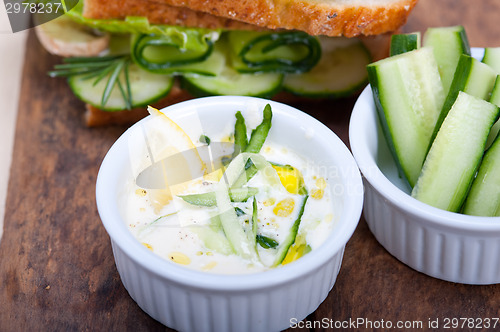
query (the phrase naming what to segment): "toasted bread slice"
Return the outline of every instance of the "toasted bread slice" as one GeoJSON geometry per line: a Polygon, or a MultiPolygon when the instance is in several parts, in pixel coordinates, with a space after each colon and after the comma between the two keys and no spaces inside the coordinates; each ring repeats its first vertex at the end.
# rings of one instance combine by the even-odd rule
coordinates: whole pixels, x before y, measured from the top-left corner
{"type": "Polygon", "coordinates": [[[96,56],[108,48],[110,37],[107,33],[97,34],[92,30],[77,23],[64,15],[49,22],[35,26],[35,32],[40,42],[49,53],[65,57],[76,56],[96,56]]]}
{"type": "Polygon", "coordinates": [[[147,17],[150,23],[155,24],[178,25],[189,27],[193,27],[215,29],[226,29],[249,30],[263,29],[256,26],[227,18],[215,16],[207,13],[196,11],[183,7],[172,6],[162,2],[138,0],[85,0],[84,7],[83,16],[96,19],[123,19],[128,16],[140,16],[147,17]]]}
{"type": "Polygon", "coordinates": [[[133,0],[120,1],[86,0],[84,15],[96,18],[122,17],[133,14],[146,16],[154,23],[176,24],[190,26],[232,28],[230,29],[251,28],[245,25],[241,26],[235,21],[239,21],[264,28],[275,29],[288,29],[301,30],[313,35],[341,36],[352,37],[362,35],[375,35],[396,30],[405,24],[408,16],[418,0],[266,0],[244,0],[240,1],[228,0],[209,1],[201,0],[151,0],[147,1],[133,0]],[[203,15],[199,12],[212,14],[212,16],[203,15]]]}
{"type": "Polygon", "coordinates": [[[176,6],[184,7],[218,16],[229,18],[271,29],[288,29],[301,30],[313,35],[340,36],[353,37],[361,35],[375,35],[396,30],[406,23],[407,18],[418,0],[244,0],[240,1],[228,0],[209,1],[201,0],[154,0],[176,6]]]}

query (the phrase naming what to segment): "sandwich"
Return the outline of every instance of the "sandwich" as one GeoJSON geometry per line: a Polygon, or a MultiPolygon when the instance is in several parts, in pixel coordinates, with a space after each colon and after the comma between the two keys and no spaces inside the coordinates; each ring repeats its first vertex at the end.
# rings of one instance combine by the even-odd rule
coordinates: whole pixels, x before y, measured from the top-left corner
{"type": "Polygon", "coordinates": [[[76,5],[59,18],[36,27],[37,37],[49,52],[65,58],[49,74],[54,77],[66,77],[72,90],[85,104],[87,126],[133,123],[148,114],[145,106],[150,105],[159,108],[191,98],[213,95],[246,95],[274,99],[284,102],[307,99],[337,98],[351,95],[359,91],[367,82],[366,64],[388,55],[391,34],[404,25],[417,0],[256,0],[252,1],[148,0],[80,0],[76,5]]]}

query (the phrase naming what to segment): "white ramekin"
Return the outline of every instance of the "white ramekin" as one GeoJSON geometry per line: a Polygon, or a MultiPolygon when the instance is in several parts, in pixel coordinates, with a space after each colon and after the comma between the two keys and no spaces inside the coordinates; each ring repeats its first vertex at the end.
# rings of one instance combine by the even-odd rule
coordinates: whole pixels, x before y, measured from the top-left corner
{"type": "Polygon", "coordinates": [[[349,136],[352,152],[364,178],[365,191],[364,216],[370,229],[380,243],[396,258],[416,270],[436,278],[454,282],[470,284],[491,284],[500,282],[500,218],[467,216],[438,209],[418,201],[409,195],[410,190],[399,176],[394,160],[389,151],[379,123],[370,86],[366,86],[356,103],[350,121],[349,136]]]}
{"type": "Polygon", "coordinates": [[[125,180],[131,176],[128,141],[130,133],[140,122],[129,129],[112,146],[102,163],[96,185],[96,197],[98,210],[104,226],[110,237],[117,268],[123,283],[131,296],[145,312],[168,327],[182,331],[278,331],[288,328],[290,324],[301,320],[314,311],[327,296],[334,284],[340,268],[345,246],[357,226],[362,209],[363,191],[361,176],[354,160],[346,146],[332,131],[309,115],[283,104],[256,98],[231,96],[196,99],[168,107],[163,111],[175,121],[181,121],[192,112],[197,112],[206,135],[210,137],[211,132],[219,130],[232,121],[237,110],[244,112],[251,109],[262,109],[269,102],[273,110],[273,124],[269,138],[292,148],[301,154],[325,167],[331,175],[338,217],[336,227],[324,244],[297,261],[270,271],[245,275],[221,275],[191,270],[156,256],[137,241],[128,230],[120,214],[118,193],[123,187],[125,180]]]}

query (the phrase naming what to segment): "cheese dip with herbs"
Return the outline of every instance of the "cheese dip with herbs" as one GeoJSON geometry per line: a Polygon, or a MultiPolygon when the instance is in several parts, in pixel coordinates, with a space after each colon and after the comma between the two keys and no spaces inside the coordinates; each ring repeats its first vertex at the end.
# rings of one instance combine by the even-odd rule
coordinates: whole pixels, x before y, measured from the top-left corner
{"type": "MultiPolygon", "coordinates": [[[[208,137],[201,133],[196,138],[188,136],[160,111],[150,108],[153,118],[174,128],[172,142],[191,140],[186,146],[193,146],[192,153],[196,154],[196,163],[187,155],[185,163],[177,162],[183,171],[197,163],[201,172],[186,181],[174,181],[160,177],[156,180],[167,184],[162,188],[149,187],[134,178],[126,184],[123,195],[123,214],[130,232],[148,249],[165,259],[189,268],[215,273],[236,274],[256,272],[278,267],[298,259],[322,244],[335,226],[332,197],[328,179],[320,174],[320,167],[296,154],[293,150],[266,140],[272,121],[272,108],[268,105],[258,114],[260,123],[252,130],[247,130],[245,120],[240,112],[235,112],[235,118],[227,120],[231,129],[217,137],[208,137]],[[196,152],[217,146],[221,147],[217,153],[212,152],[208,160],[196,152]]],[[[186,147],[176,143],[176,151],[186,147]]]]}

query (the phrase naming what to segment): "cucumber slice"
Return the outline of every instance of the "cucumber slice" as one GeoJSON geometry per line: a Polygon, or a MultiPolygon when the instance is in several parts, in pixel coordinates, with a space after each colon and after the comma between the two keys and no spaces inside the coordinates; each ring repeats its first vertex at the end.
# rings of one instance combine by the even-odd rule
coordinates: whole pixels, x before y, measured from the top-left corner
{"type": "Polygon", "coordinates": [[[277,73],[298,73],[307,72],[316,65],[320,58],[322,50],[317,38],[301,31],[286,31],[231,31],[226,33],[232,66],[237,71],[242,73],[272,72],[277,73]]]}
{"type": "Polygon", "coordinates": [[[206,49],[196,52],[179,49],[175,43],[169,44],[167,36],[143,35],[133,35],[131,43],[131,54],[135,63],[144,69],[153,73],[174,75],[175,74],[184,74],[188,73],[201,75],[216,76],[222,71],[225,63],[225,55],[221,48],[213,45],[211,41],[207,41],[206,49]]]}
{"type": "MultiPolygon", "coordinates": [[[[202,206],[208,206],[208,207],[216,205],[216,192],[206,192],[208,193],[197,194],[193,194],[179,195],[178,197],[182,198],[186,202],[193,205],[202,206]]],[[[245,202],[251,197],[258,193],[258,189],[256,188],[244,187],[246,188],[237,188],[229,190],[229,195],[232,202],[245,202]]]]}
{"type": "Polygon", "coordinates": [[[443,122],[456,99],[460,91],[466,92],[468,94],[484,100],[490,100],[490,94],[494,86],[497,74],[491,67],[468,55],[462,54],[460,57],[451,86],[436,124],[431,142],[434,140],[443,122]]]}
{"type": "Polygon", "coordinates": [[[400,171],[408,181],[411,187],[415,184],[420,173],[435,124],[439,115],[444,99],[444,94],[432,48],[422,47],[422,48],[381,60],[367,66],[368,72],[376,107],[382,126],[384,134],[400,171]]]}
{"type": "Polygon", "coordinates": [[[282,74],[273,73],[251,74],[241,74],[229,67],[225,67],[220,74],[215,77],[205,76],[187,75],[183,76],[181,80],[182,86],[193,95],[198,97],[214,95],[238,95],[259,97],[268,98],[272,96],[281,90],[283,78],[282,74]]]}
{"type": "Polygon", "coordinates": [[[454,212],[459,212],[464,201],[482,157],[487,138],[491,127],[498,117],[499,110],[497,106],[476,97],[460,92],[448,115],[444,121],[433,143],[424,163],[421,174],[411,194],[415,198],[432,206],[454,212]]]}
{"type": "MultiPolygon", "coordinates": [[[[494,87],[493,88],[490,100],[489,99],[490,103],[494,104],[500,107],[500,76],[497,76],[494,87]]],[[[500,131],[500,120],[495,123],[491,129],[490,133],[487,140],[486,149],[488,149],[496,138],[500,131]]]]}
{"type": "MultiPolygon", "coordinates": [[[[197,234],[200,239],[208,249],[213,250],[222,254],[227,255],[234,254],[234,251],[230,243],[222,230],[221,226],[217,227],[211,226],[193,226],[189,229],[197,234]]],[[[218,218],[217,216],[213,218],[218,218]]],[[[220,223],[220,219],[218,222],[220,223]]]]}
{"type": "Polygon", "coordinates": [[[217,43],[213,53],[221,53],[223,61],[222,66],[216,76],[205,76],[185,74],[181,79],[181,86],[194,96],[199,97],[215,95],[239,95],[269,98],[282,89],[283,74],[275,73],[267,73],[243,74],[238,72],[229,65],[228,55],[226,51],[228,44],[227,38],[221,38],[217,43]]]}
{"type": "MultiPolygon", "coordinates": [[[[146,105],[154,102],[160,99],[168,93],[173,85],[174,79],[170,76],[154,74],[141,69],[136,65],[132,63],[129,67],[128,74],[132,99],[132,108],[146,105]]],[[[95,86],[94,83],[95,79],[86,79],[84,75],[73,76],[68,79],[69,85],[76,96],[85,102],[100,109],[107,111],[117,111],[126,109],[126,104],[119,89],[118,84],[115,85],[107,102],[105,105],[101,105],[101,100],[109,75],[100,80],[95,86]]],[[[124,83],[123,75],[123,71],[119,80],[124,83]]]]}
{"type": "Polygon", "coordinates": [[[488,65],[498,72],[499,74],[500,72],[500,47],[496,47],[492,48],[491,47],[489,48],[485,48],[484,56],[483,57],[482,62],[488,65]]]}
{"type": "Polygon", "coordinates": [[[321,37],[320,41],[323,51],[319,63],[308,72],[300,74],[289,74],[285,76],[283,86],[285,90],[294,94],[313,98],[336,97],[348,96],[365,86],[368,78],[367,76],[366,67],[371,61],[370,55],[362,43],[358,40],[349,40],[345,38],[337,38],[321,37]]]}
{"type": "Polygon", "coordinates": [[[440,73],[445,93],[448,93],[454,77],[455,70],[461,54],[471,55],[468,39],[465,30],[463,26],[452,26],[450,27],[446,27],[428,28],[425,33],[423,42],[425,46],[429,46],[433,47],[440,73]]]}
{"type": "Polygon", "coordinates": [[[303,213],[304,213],[305,207],[309,196],[307,194],[303,199],[301,207],[297,218],[292,226],[289,231],[287,236],[278,247],[275,260],[273,266],[275,267],[281,264],[285,258],[287,253],[290,248],[294,243],[297,236],[298,231],[303,213]]]}
{"type": "Polygon", "coordinates": [[[421,47],[421,32],[414,32],[416,33],[402,34],[396,34],[391,36],[390,56],[398,55],[399,54],[408,52],[421,47]]]}
{"type": "Polygon", "coordinates": [[[500,136],[497,137],[492,146],[487,151],[483,159],[479,168],[478,173],[473,183],[465,203],[463,211],[464,214],[480,216],[500,216],[500,136]]]}
{"type": "Polygon", "coordinates": [[[53,54],[64,57],[83,56],[97,56],[107,49],[111,39],[109,33],[96,33],[96,31],[89,28],[74,21],[66,15],[60,16],[52,20],[46,21],[48,18],[44,12],[39,14],[34,12],[33,17],[35,25],[35,31],[40,42],[46,50],[53,54]]]}

